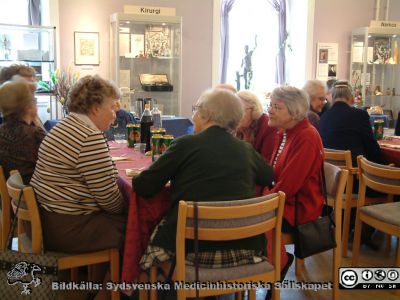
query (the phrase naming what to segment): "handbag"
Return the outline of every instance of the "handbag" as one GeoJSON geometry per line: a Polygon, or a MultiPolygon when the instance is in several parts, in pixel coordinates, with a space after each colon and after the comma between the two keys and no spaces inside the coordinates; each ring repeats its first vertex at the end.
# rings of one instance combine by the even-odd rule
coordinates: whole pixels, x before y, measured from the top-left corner
{"type": "Polygon", "coordinates": [[[9,232],[6,247],[0,253],[0,299],[32,299],[36,300],[49,299],[59,299],[60,292],[52,289],[52,283],[58,279],[58,268],[57,257],[51,255],[43,254],[22,253],[10,250],[17,217],[22,195],[22,190],[17,203],[16,212],[9,232]]]}
{"type": "MultiPolygon", "coordinates": [[[[294,232],[295,248],[295,256],[302,259],[334,248],[337,246],[335,238],[335,232],[334,230],[336,226],[330,213],[324,214],[324,216],[320,217],[313,221],[308,222],[304,224],[298,224],[298,193],[295,196],[295,228],[294,232]]],[[[322,189],[325,200],[324,210],[327,208],[327,196],[325,178],[324,169],[322,164],[322,189]]]]}

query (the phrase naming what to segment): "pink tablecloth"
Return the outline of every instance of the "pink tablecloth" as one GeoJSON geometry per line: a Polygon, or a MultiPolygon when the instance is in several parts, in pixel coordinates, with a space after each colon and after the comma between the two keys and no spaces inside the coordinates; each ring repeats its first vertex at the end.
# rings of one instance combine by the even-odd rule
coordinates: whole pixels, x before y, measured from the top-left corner
{"type": "Polygon", "coordinates": [[[144,198],[136,195],[132,190],[132,178],[126,176],[126,168],[137,168],[148,167],[151,163],[151,157],[143,157],[137,152],[123,144],[118,144],[111,141],[110,146],[111,156],[123,156],[128,158],[128,160],[117,161],[116,164],[121,179],[119,183],[120,188],[129,202],[129,207],[127,224],[121,278],[122,282],[131,282],[137,280],[140,273],[139,262],[148,244],[151,234],[155,227],[166,213],[169,207],[170,201],[170,193],[167,187],[161,190],[158,194],[151,198],[144,198]]]}
{"type": "Polygon", "coordinates": [[[400,140],[399,138],[395,138],[391,140],[380,140],[379,142],[381,150],[382,153],[387,163],[393,163],[397,166],[395,167],[400,167],[400,140]],[[389,147],[391,146],[398,147],[397,149],[391,148],[389,147]]]}

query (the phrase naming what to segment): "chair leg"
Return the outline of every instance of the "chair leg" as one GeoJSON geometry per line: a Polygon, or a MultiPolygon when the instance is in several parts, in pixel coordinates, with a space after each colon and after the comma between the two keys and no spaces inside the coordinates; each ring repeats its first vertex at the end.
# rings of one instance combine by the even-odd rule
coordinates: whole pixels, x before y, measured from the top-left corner
{"type": "MultiPolygon", "coordinates": [[[[248,290],[248,299],[251,300],[256,300],[256,289],[252,289],[248,290]]],[[[243,294],[241,293],[240,293],[241,295],[243,294]]]]}
{"type": "MultiPolygon", "coordinates": [[[[119,253],[118,249],[111,249],[110,252],[110,278],[112,282],[117,283],[120,281],[119,278],[120,271],[119,260],[119,253]]],[[[118,289],[116,291],[112,290],[111,293],[111,299],[114,300],[119,300],[120,298],[120,293],[118,289]]]]}
{"type": "Polygon", "coordinates": [[[279,289],[274,287],[274,285],[273,283],[270,291],[272,292],[272,300],[279,300],[280,298],[280,291],[279,289]]]}
{"type": "Polygon", "coordinates": [[[338,247],[333,250],[333,268],[332,272],[333,278],[333,291],[332,289],[333,296],[333,300],[338,300],[340,295],[339,292],[340,292],[339,289],[338,281],[340,264],[341,260],[341,254],[340,243],[338,243],[338,247]]]}
{"type": "Polygon", "coordinates": [[[79,282],[79,268],[72,268],[70,272],[71,272],[71,280],[75,282],[79,282]]]}
{"type": "MultiPolygon", "coordinates": [[[[157,268],[153,266],[153,267],[150,268],[150,283],[155,283],[157,279],[157,268]]],[[[150,289],[150,300],[157,300],[157,290],[155,289],[150,289]]],[[[179,296],[179,293],[178,294],[179,296]]]]}
{"type": "Polygon", "coordinates": [[[344,211],[343,229],[342,246],[342,256],[346,258],[347,256],[348,258],[348,246],[349,236],[350,226],[351,208],[347,209],[347,206],[344,211]]]}
{"type": "Polygon", "coordinates": [[[353,175],[349,175],[348,180],[346,186],[345,202],[344,211],[343,230],[342,243],[342,256],[347,258],[348,254],[348,248],[349,234],[350,228],[351,208],[352,200],[353,182],[354,180],[353,175]]]}
{"type": "Polygon", "coordinates": [[[392,236],[389,234],[385,234],[386,240],[386,247],[385,251],[388,252],[392,251],[391,250],[391,246],[392,242],[391,244],[392,236]]]}
{"type": "MultiPolygon", "coordinates": [[[[399,268],[400,266],[400,238],[397,238],[397,244],[396,263],[396,267],[399,268]]],[[[400,298],[400,290],[396,290],[395,293],[396,296],[400,298]]]]}
{"type": "Polygon", "coordinates": [[[354,237],[353,241],[352,266],[353,267],[357,267],[358,265],[359,255],[361,238],[362,222],[357,213],[356,221],[354,237]]]}
{"type": "MultiPolygon", "coordinates": [[[[147,300],[148,298],[148,293],[146,289],[140,289],[139,292],[139,300],[147,300]]],[[[147,274],[144,272],[142,272],[139,276],[139,281],[142,282],[149,282],[147,274]]]]}
{"type": "Polygon", "coordinates": [[[235,292],[234,296],[235,294],[235,300],[242,300],[243,298],[243,291],[238,291],[240,292],[235,292]]]}
{"type": "Polygon", "coordinates": [[[304,267],[304,259],[296,258],[295,259],[295,274],[296,276],[300,276],[304,267]]]}

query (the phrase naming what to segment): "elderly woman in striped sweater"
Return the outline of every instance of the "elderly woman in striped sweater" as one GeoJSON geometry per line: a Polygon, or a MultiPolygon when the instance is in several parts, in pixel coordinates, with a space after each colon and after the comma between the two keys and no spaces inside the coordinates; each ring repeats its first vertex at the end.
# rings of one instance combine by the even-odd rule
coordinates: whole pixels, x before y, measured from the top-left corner
{"type": "Polygon", "coordinates": [[[40,147],[36,168],[30,183],[34,188],[39,205],[43,230],[45,249],[59,251],[76,253],[94,251],[110,248],[118,248],[122,250],[126,217],[122,198],[117,185],[117,171],[112,162],[103,132],[108,129],[115,119],[115,113],[116,103],[120,97],[119,90],[112,83],[97,76],[85,76],[79,80],[69,93],[67,103],[70,114],[53,128],[43,141],[40,147]]]}

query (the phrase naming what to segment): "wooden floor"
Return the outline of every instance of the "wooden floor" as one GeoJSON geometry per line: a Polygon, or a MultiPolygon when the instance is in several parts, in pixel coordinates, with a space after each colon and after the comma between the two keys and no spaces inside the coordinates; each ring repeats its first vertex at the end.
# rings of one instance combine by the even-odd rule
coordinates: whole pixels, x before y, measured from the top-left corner
{"type": "MultiPolygon", "coordinates": [[[[285,279],[300,282],[328,282],[332,281],[331,268],[332,270],[332,251],[328,251],[321,254],[310,257],[305,260],[305,269],[300,277],[296,278],[294,271],[294,262],[292,265],[285,279]]],[[[382,246],[379,251],[374,251],[362,245],[360,249],[360,266],[371,267],[393,267],[395,264],[395,251],[397,244],[396,239],[392,238],[392,249],[389,251],[385,251],[383,236],[379,235],[378,240],[382,246]]],[[[392,291],[354,290],[340,290],[340,299],[347,300],[361,299],[370,300],[380,299],[389,300],[400,299],[400,297],[396,297],[392,291]]],[[[303,300],[307,299],[314,300],[328,300],[332,299],[332,294],[331,290],[321,291],[301,290],[293,289],[281,289],[280,299],[285,300],[303,300]]],[[[351,266],[351,250],[349,250],[348,258],[342,259],[342,267],[351,266]]],[[[265,300],[266,290],[259,289],[257,292],[257,300],[265,300]]],[[[233,295],[227,296],[220,296],[218,300],[230,300],[234,299],[233,295]]],[[[287,246],[287,251],[293,253],[293,246],[287,246]]]]}

